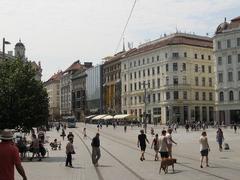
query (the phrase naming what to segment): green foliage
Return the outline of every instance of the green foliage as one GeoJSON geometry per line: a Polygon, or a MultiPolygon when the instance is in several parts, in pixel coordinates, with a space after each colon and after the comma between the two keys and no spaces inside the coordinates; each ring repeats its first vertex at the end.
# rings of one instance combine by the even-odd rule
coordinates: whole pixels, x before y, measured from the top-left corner
{"type": "Polygon", "coordinates": [[[19,126],[25,129],[30,129],[31,127],[35,127],[46,124],[48,117],[48,98],[47,93],[43,86],[42,82],[35,80],[35,72],[31,66],[30,62],[23,62],[20,60],[9,60],[5,61],[0,61],[0,129],[9,128],[14,128],[19,126]]]}

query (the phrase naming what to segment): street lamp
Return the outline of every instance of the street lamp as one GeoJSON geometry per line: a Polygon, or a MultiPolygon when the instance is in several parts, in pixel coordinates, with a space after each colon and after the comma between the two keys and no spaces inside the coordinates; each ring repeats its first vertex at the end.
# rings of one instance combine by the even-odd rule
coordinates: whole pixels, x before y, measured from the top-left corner
{"type": "Polygon", "coordinates": [[[150,85],[149,81],[148,83],[143,82],[145,83],[142,83],[140,84],[144,86],[144,130],[146,134],[147,132],[147,119],[146,121],[147,115],[146,111],[147,109],[147,90],[146,86],[149,86],[150,85]]]}
{"type": "Polygon", "coordinates": [[[5,45],[8,44],[12,44],[10,42],[5,40],[5,38],[3,38],[3,60],[5,60],[5,45]]]}

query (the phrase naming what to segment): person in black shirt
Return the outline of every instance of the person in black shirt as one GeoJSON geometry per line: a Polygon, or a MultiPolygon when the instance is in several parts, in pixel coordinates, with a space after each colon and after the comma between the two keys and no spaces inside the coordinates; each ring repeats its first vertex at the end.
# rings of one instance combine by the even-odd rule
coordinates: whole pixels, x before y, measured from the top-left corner
{"type": "Polygon", "coordinates": [[[149,145],[149,142],[145,134],[144,135],[144,130],[140,130],[141,135],[140,133],[138,136],[138,141],[137,146],[139,147],[140,144],[141,151],[141,155],[140,159],[141,161],[145,160],[144,153],[145,153],[146,145],[146,140],[149,145]]]}
{"type": "Polygon", "coordinates": [[[92,163],[96,166],[98,166],[98,160],[99,160],[101,156],[100,147],[100,140],[99,138],[100,134],[98,133],[96,133],[96,135],[92,140],[91,147],[92,145],[92,163]]]}

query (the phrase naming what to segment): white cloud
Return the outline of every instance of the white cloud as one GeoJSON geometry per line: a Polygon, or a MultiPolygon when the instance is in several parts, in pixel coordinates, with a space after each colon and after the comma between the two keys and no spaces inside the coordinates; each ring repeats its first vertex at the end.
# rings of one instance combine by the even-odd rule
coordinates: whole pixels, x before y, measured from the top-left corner
{"type": "MultiPolygon", "coordinates": [[[[44,77],[45,80],[52,74],[59,69],[64,69],[77,59],[89,61],[100,62],[101,58],[110,55],[114,52],[125,24],[134,0],[23,0],[1,0],[0,13],[1,24],[0,22],[1,37],[5,37],[14,44],[20,36],[26,45],[28,58],[42,61],[44,77]]],[[[222,21],[225,16],[231,16],[231,18],[239,15],[236,9],[240,7],[240,0],[142,0],[138,0],[126,32],[126,41],[132,41],[137,45],[147,39],[151,39],[159,37],[162,33],[170,33],[175,31],[176,27],[180,30],[188,32],[194,32],[202,34],[209,32],[213,33],[217,25],[222,21]]],[[[7,48],[8,50],[12,49],[13,45],[7,48]]]]}

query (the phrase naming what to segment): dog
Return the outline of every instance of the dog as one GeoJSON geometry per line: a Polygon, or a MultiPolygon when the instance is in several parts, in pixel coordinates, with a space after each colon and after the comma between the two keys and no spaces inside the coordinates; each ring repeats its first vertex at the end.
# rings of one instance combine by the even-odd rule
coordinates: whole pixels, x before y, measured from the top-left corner
{"type": "Polygon", "coordinates": [[[161,162],[160,168],[159,170],[159,174],[161,173],[161,169],[166,173],[164,174],[168,173],[168,166],[172,166],[173,173],[174,171],[174,165],[177,161],[177,159],[173,158],[166,158],[168,159],[163,159],[161,162]]]}
{"type": "Polygon", "coordinates": [[[229,150],[230,148],[228,143],[224,143],[224,150],[229,150]]]}

